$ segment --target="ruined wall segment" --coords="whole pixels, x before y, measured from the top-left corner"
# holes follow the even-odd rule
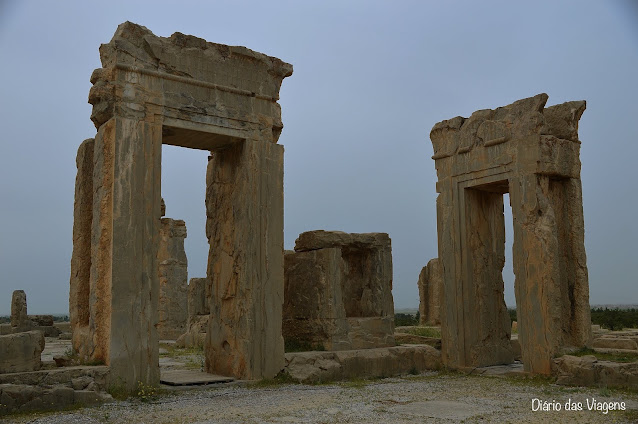
[[[159,284],[158,337],[162,340],[176,340],[185,330],[188,317],[188,286],[187,259],[184,247],[184,241],[187,236],[186,223],[182,220],[177,220],[169,218],[161,218],[158,259],[159,265]]]
[[[442,302],[442,298],[443,278],[441,265],[438,257],[430,260],[426,266],[422,268],[419,277],[417,285],[418,285],[420,300],[419,306],[420,318],[420,325],[425,325],[438,326],[441,324],[440,313]]]
[[[313,346],[319,345],[328,350],[363,349],[394,345],[394,310],[392,294],[392,258],[390,237],[384,233],[368,233],[360,234],[318,230],[301,233],[295,244],[295,252],[286,253],[285,274],[284,320],[283,334],[287,341],[304,342]]]
[[[585,108],[585,101],[570,102],[546,108],[547,94],[539,94],[504,107],[474,112],[470,118],[456,117],[436,124],[431,131],[437,174],[437,210],[439,253],[444,275],[442,319],[443,359],[448,366],[459,367],[504,363],[509,360],[507,344],[509,333],[506,323],[500,274],[503,265],[502,194],[509,192],[514,221],[514,269],[520,340],[525,370],[537,373],[550,373],[552,357],[567,347],[582,347],[591,337],[580,176],[578,122]]]

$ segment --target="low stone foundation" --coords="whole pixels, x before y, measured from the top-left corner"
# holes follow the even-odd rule
[[[0,415],[18,412],[26,412],[30,411],[60,409],[75,405],[89,405],[112,400],[111,396],[103,392],[106,387],[109,370],[107,366],[79,366],[28,372],[0,374]]]
[[[0,336],[0,373],[10,373],[39,370],[41,366],[41,361],[40,357],[45,345],[45,339],[43,333],[39,331],[29,331],[13,334]]]
[[[552,368],[553,374],[557,376],[557,384],[567,385],[588,386],[614,387],[638,389],[638,362],[624,363],[597,360],[595,356],[591,355],[579,357],[569,355],[565,355],[554,359]]]
[[[361,378],[388,377],[423,371],[440,369],[442,365],[440,351],[428,345],[410,345],[371,349],[326,352],[322,351],[291,353],[285,353],[285,364],[284,372],[297,381],[303,383],[312,383]]]

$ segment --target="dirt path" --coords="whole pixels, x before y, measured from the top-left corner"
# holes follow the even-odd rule
[[[427,375],[383,379],[370,382],[359,381],[317,386],[286,384],[268,386],[241,384],[186,390],[170,390],[149,403],[138,400],[120,401],[98,407],[64,412],[6,418],[0,422],[37,423],[289,423],[442,423],[473,422],[524,423],[570,422],[589,423],[638,423],[638,393],[601,389],[567,388],[550,384],[542,380],[523,381],[507,378],[432,373]],[[589,411],[587,403],[593,400],[604,402],[624,402],[627,411],[612,411],[606,414],[600,411]],[[532,410],[533,399],[561,404],[561,410],[549,412]],[[583,405],[583,412],[564,411],[565,403],[570,400]]]

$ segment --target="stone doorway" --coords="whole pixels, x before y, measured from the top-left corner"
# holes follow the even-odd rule
[[[513,216],[514,236],[513,260],[517,309],[520,320],[518,330],[525,370],[534,373],[550,374],[552,358],[567,349],[585,346],[591,338],[591,332],[579,158],[578,122],[585,108],[585,102],[570,102],[546,108],[547,94],[540,94],[504,107],[477,111],[469,118],[458,117],[437,123],[431,132],[438,179],[437,217],[439,260],[442,267],[443,290],[441,313],[443,361],[449,366],[460,368],[504,364],[512,361],[509,320],[503,297],[504,234],[503,193],[509,193]]]
[[[207,235],[211,246],[207,273],[213,284],[210,321],[206,347],[206,371],[246,379],[273,377],[283,366],[283,339],[281,335],[281,308],[283,296],[283,147],[276,143],[283,127],[278,99],[282,79],[292,74],[292,65],[245,48],[221,45],[178,33],[168,38],[158,37],[142,26],[127,22],[119,26],[111,42],[100,47],[103,68],[94,71],[89,101],[93,106],[91,118],[98,130],[96,137],[83,143],[78,153],[70,305],[74,349],[87,360],[104,362],[110,368],[110,383],[132,390],[140,383],[159,384],[157,323],[158,291],[158,247],[161,194],[161,145],[165,144],[211,151],[207,175]]]

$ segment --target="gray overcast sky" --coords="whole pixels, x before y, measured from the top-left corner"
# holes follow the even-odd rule
[[[146,2],[32,1],[0,2],[0,312],[8,315],[12,290],[26,289],[30,313],[67,313],[76,151],[82,140],[96,135],[87,101],[92,69],[100,67],[98,46],[110,40],[118,24],[127,20],[146,26],[157,35],[168,36],[177,31],[225,44],[242,45],[294,64],[294,74],[283,82],[280,101],[285,128],[279,142],[285,146],[285,248],[291,249],[299,232],[316,229],[390,233],[393,246],[395,307],[401,308],[418,306],[417,278],[421,267],[437,254],[435,200],[435,173],[429,131],[436,122],[480,109],[497,107],[543,92],[549,93],[549,105],[571,100],[588,100],[580,127],[583,192],[591,303],[638,303],[636,211],[638,207],[635,171],[638,154],[638,17],[635,3],[616,1],[478,2],[390,1]],[[204,277],[208,249],[204,233],[204,181],[207,152],[163,146],[163,191],[169,217],[186,219],[189,234],[186,243],[190,277]],[[514,305],[510,230],[507,248],[506,303]]]

